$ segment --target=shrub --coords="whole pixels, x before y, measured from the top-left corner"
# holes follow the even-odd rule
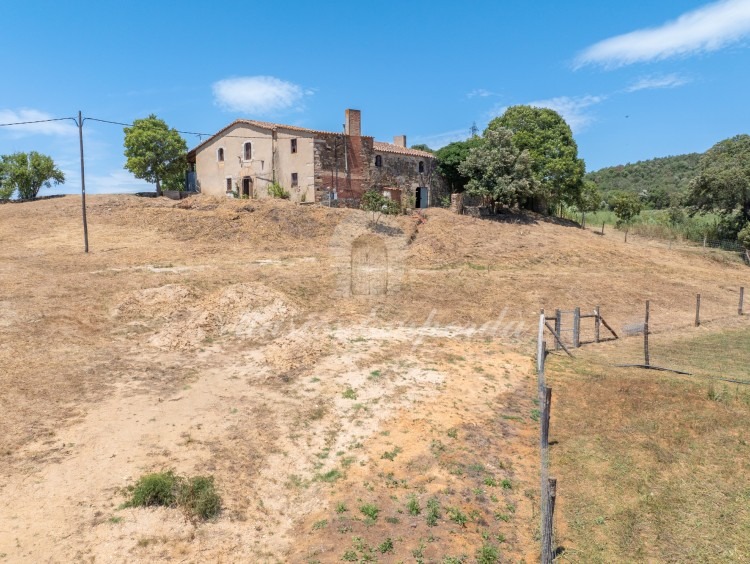
[[[163,472],[148,474],[140,478],[129,490],[131,497],[123,506],[128,507],[143,507],[148,506],[181,507],[186,513],[192,517],[205,520],[216,516],[221,508],[221,499],[215,490],[214,478],[210,476],[196,476],[192,478],[186,478],[176,475],[173,470]]]
[[[290,195],[278,182],[273,182],[268,188],[268,193],[271,197],[276,198],[285,199],[289,199]]]
[[[129,507],[160,506],[170,507],[175,505],[179,488],[180,478],[171,471],[148,474],[140,478],[135,485],[130,488],[132,494],[131,498],[125,505]]]
[[[750,250],[750,223],[749,221],[739,233],[738,238],[739,242],[747,249]]]

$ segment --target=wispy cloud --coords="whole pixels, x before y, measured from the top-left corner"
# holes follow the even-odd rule
[[[125,170],[115,170],[108,173],[93,175],[86,175],[86,191],[89,193],[133,193],[141,191],[151,191],[155,190],[155,186],[137,178]],[[80,183],[80,176],[78,180]]]
[[[633,92],[650,89],[656,89],[675,88],[689,83],[690,79],[674,73],[673,74],[661,75],[654,75],[642,77],[628,87],[626,88],[626,92]]]
[[[215,82],[212,86],[215,103],[220,107],[228,111],[242,112],[252,114],[265,114],[298,108],[305,96],[312,95],[313,91],[304,89],[296,84],[270,76],[249,76],[228,78]]]
[[[42,123],[32,123],[21,125],[4,127],[0,128],[0,134],[7,133],[15,137],[22,137],[32,135],[55,135],[64,136],[76,134],[77,129],[72,120],[56,121],[48,121],[44,122],[43,120],[49,120],[65,116],[53,116],[47,113],[35,109],[23,108],[18,110],[4,109],[0,109],[0,123],[37,122],[42,121]]]
[[[541,100],[526,102],[525,105],[541,108],[546,108],[554,110],[562,116],[574,132],[579,132],[595,120],[594,116],[590,113],[589,109],[607,99],[607,96],[597,96],[588,95],[579,97],[562,96]],[[493,118],[504,113],[508,106],[502,106],[494,109],[491,114]]]
[[[750,0],[722,0],[685,13],[677,18],[658,27],[642,29],[607,39],[590,46],[576,57],[573,67],[578,68],[587,65],[600,65],[606,68],[615,68],[635,63],[661,60],[677,56],[685,56],[698,53],[714,51],[739,41],[750,34]]]
[[[500,94],[481,88],[475,89],[467,93],[466,96],[467,98],[484,97],[498,96]]]
[[[415,136],[413,140],[410,141],[410,144],[425,144],[432,149],[438,149],[451,143],[457,141],[462,141],[466,139],[470,136],[470,129],[468,126],[467,128],[439,133],[425,135],[419,136]]]

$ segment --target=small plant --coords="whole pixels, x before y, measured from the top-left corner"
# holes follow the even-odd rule
[[[109,522],[115,524],[122,522],[123,518],[120,516],[113,516],[109,518]]]
[[[378,546],[378,551],[383,554],[393,551],[394,547],[392,539],[389,536],[385,541]]]
[[[373,370],[368,377],[369,380],[376,380],[380,378],[381,376],[381,371],[379,370]]]
[[[468,517],[457,508],[450,508],[447,510],[450,520],[453,521],[462,527],[464,527],[468,521]]]
[[[399,524],[400,522],[400,520],[396,517],[386,517],[385,520],[387,522],[390,524]]]
[[[313,530],[317,530],[322,529],[327,527],[328,523],[329,522],[325,519],[317,521],[313,525]]]
[[[350,387],[343,392],[342,396],[344,399],[348,399],[353,400],[357,399],[357,394],[355,390]]]
[[[344,561],[351,562],[355,562],[358,560],[358,556],[355,550],[346,550],[342,557],[343,562]]]
[[[512,489],[512,484],[510,480],[508,479],[504,479],[501,481],[501,485],[503,489],[508,490]]]
[[[131,499],[124,505],[128,507],[161,506],[169,507],[175,505],[177,497],[177,493],[179,485],[179,479],[172,470],[164,472],[148,474],[141,477],[135,485],[130,488],[132,494]]]
[[[450,429],[447,432],[448,437],[453,438],[451,439],[456,439],[458,435],[458,430],[454,428]]]
[[[340,503],[337,503],[335,511],[339,514],[349,511],[348,510],[346,506],[343,502],[338,502]]]
[[[316,476],[316,480],[328,483],[334,482],[342,477],[342,473],[337,469],[332,469],[332,470]]]
[[[439,502],[436,498],[432,498],[427,502],[426,521],[428,526],[436,526],[437,522],[440,517],[440,509]]]
[[[421,509],[417,498],[413,494],[407,503],[407,508],[408,512],[412,515],[417,516],[421,513]]]
[[[378,514],[380,510],[376,505],[372,504],[365,504],[360,507],[361,513],[373,521],[377,520]]]
[[[274,198],[285,199],[289,199],[289,193],[277,182],[273,182],[268,188],[268,195]]]
[[[498,483],[494,477],[490,476],[486,476],[484,479],[484,484],[487,486],[491,487],[495,487],[499,484]]]
[[[500,556],[498,548],[492,544],[486,542],[481,548],[477,550],[476,557],[477,564],[495,564],[499,562]]]
[[[387,459],[393,461],[395,458],[402,450],[400,447],[396,446],[392,451],[387,451],[382,454],[381,459]]]
[[[215,517],[219,512],[221,508],[221,499],[215,490],[214,477],[195,476],[183,483],[178,498],[178,502],[183,509],[191,516],[206,520]]]

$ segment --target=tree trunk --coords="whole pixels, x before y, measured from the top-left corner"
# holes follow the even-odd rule
[[[161,197],[162,195],[161,185],[160,182],[159,178],[156,178],[156,191],[157,197]]]

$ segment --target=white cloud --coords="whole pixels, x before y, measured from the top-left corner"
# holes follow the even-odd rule
[[[576,97],[561,96],[548,99],[528,102],[524,105],[541,108],[546,108],[554,110],[562,116],[571,128],[573,132],[579,132],[592,122],[594,121],[594,117],[588,112],[589,108],[605,100],[607,96],[594,96],[589,95]],[[494,109],[491,116],[495,117],[503,114],[507,108],[507,106]]]
[[[607,68],[615,68],[635,63],[661,60],[677,56],[686,56],[691,54],[714,51],[741,40],[750,33],[750,0],[722,0],[683,14],[675,20],[666,23],[659,27],[642,29],[607,39],[590,46],[577,56],[574,65],[576,69],[589,64],[601,65]]]
[[[86,192],[94,194],[107,193],[133,193],[143,191],[155,191],[155,185],[136,178],[130,173],[124,170],[115,170],[105,174],[86,174]],[[77,178],[78,186],[78,190],[80,190],[80,177],[78,174]]]
[[[677,74],[662,75],[655,75],[642,77],[625,89],[628,92],[633,92],[641,90],[654,89],[675,88],[689,83],[690,80]]]
[[[467,98],[497,96],[497,94],[488,90],[480,88],[481,89],[475,89],[466,94]]]
[[[54,121],[43,121],[57,118],[58,116],[54,116],[38,110],[27,108],[23,108],[16,111],[8,109],[4,109],[0,110],[0,123],[4,124],[8,123],[29,122],[43,122],[41,123],[30,123],[22,125],[2,127],[0,129],[0,133],[8,133],[15,137],[21,137],[31,135],[59,135],[63,136],[72,135],[77,133],[77,128],[72,120]]]
[[[296,108],[302,101],[304,97],[312,94],[312,90],[306,90],[295,84],[270,76],[251,76],[247,77],[237,77],[225,79],[215,82],[212,86],[215,102],[220,107],[228,111],[241,112],[252,114],[266,114],[278,111]]]
[[[470,128],[466,128],[462,129],[421,136],[415,136],[413,140],[410,141],[410,145],[417,144],[425,144],[432,149],[438,149],[453,142],[466,140],[470,135]]]

